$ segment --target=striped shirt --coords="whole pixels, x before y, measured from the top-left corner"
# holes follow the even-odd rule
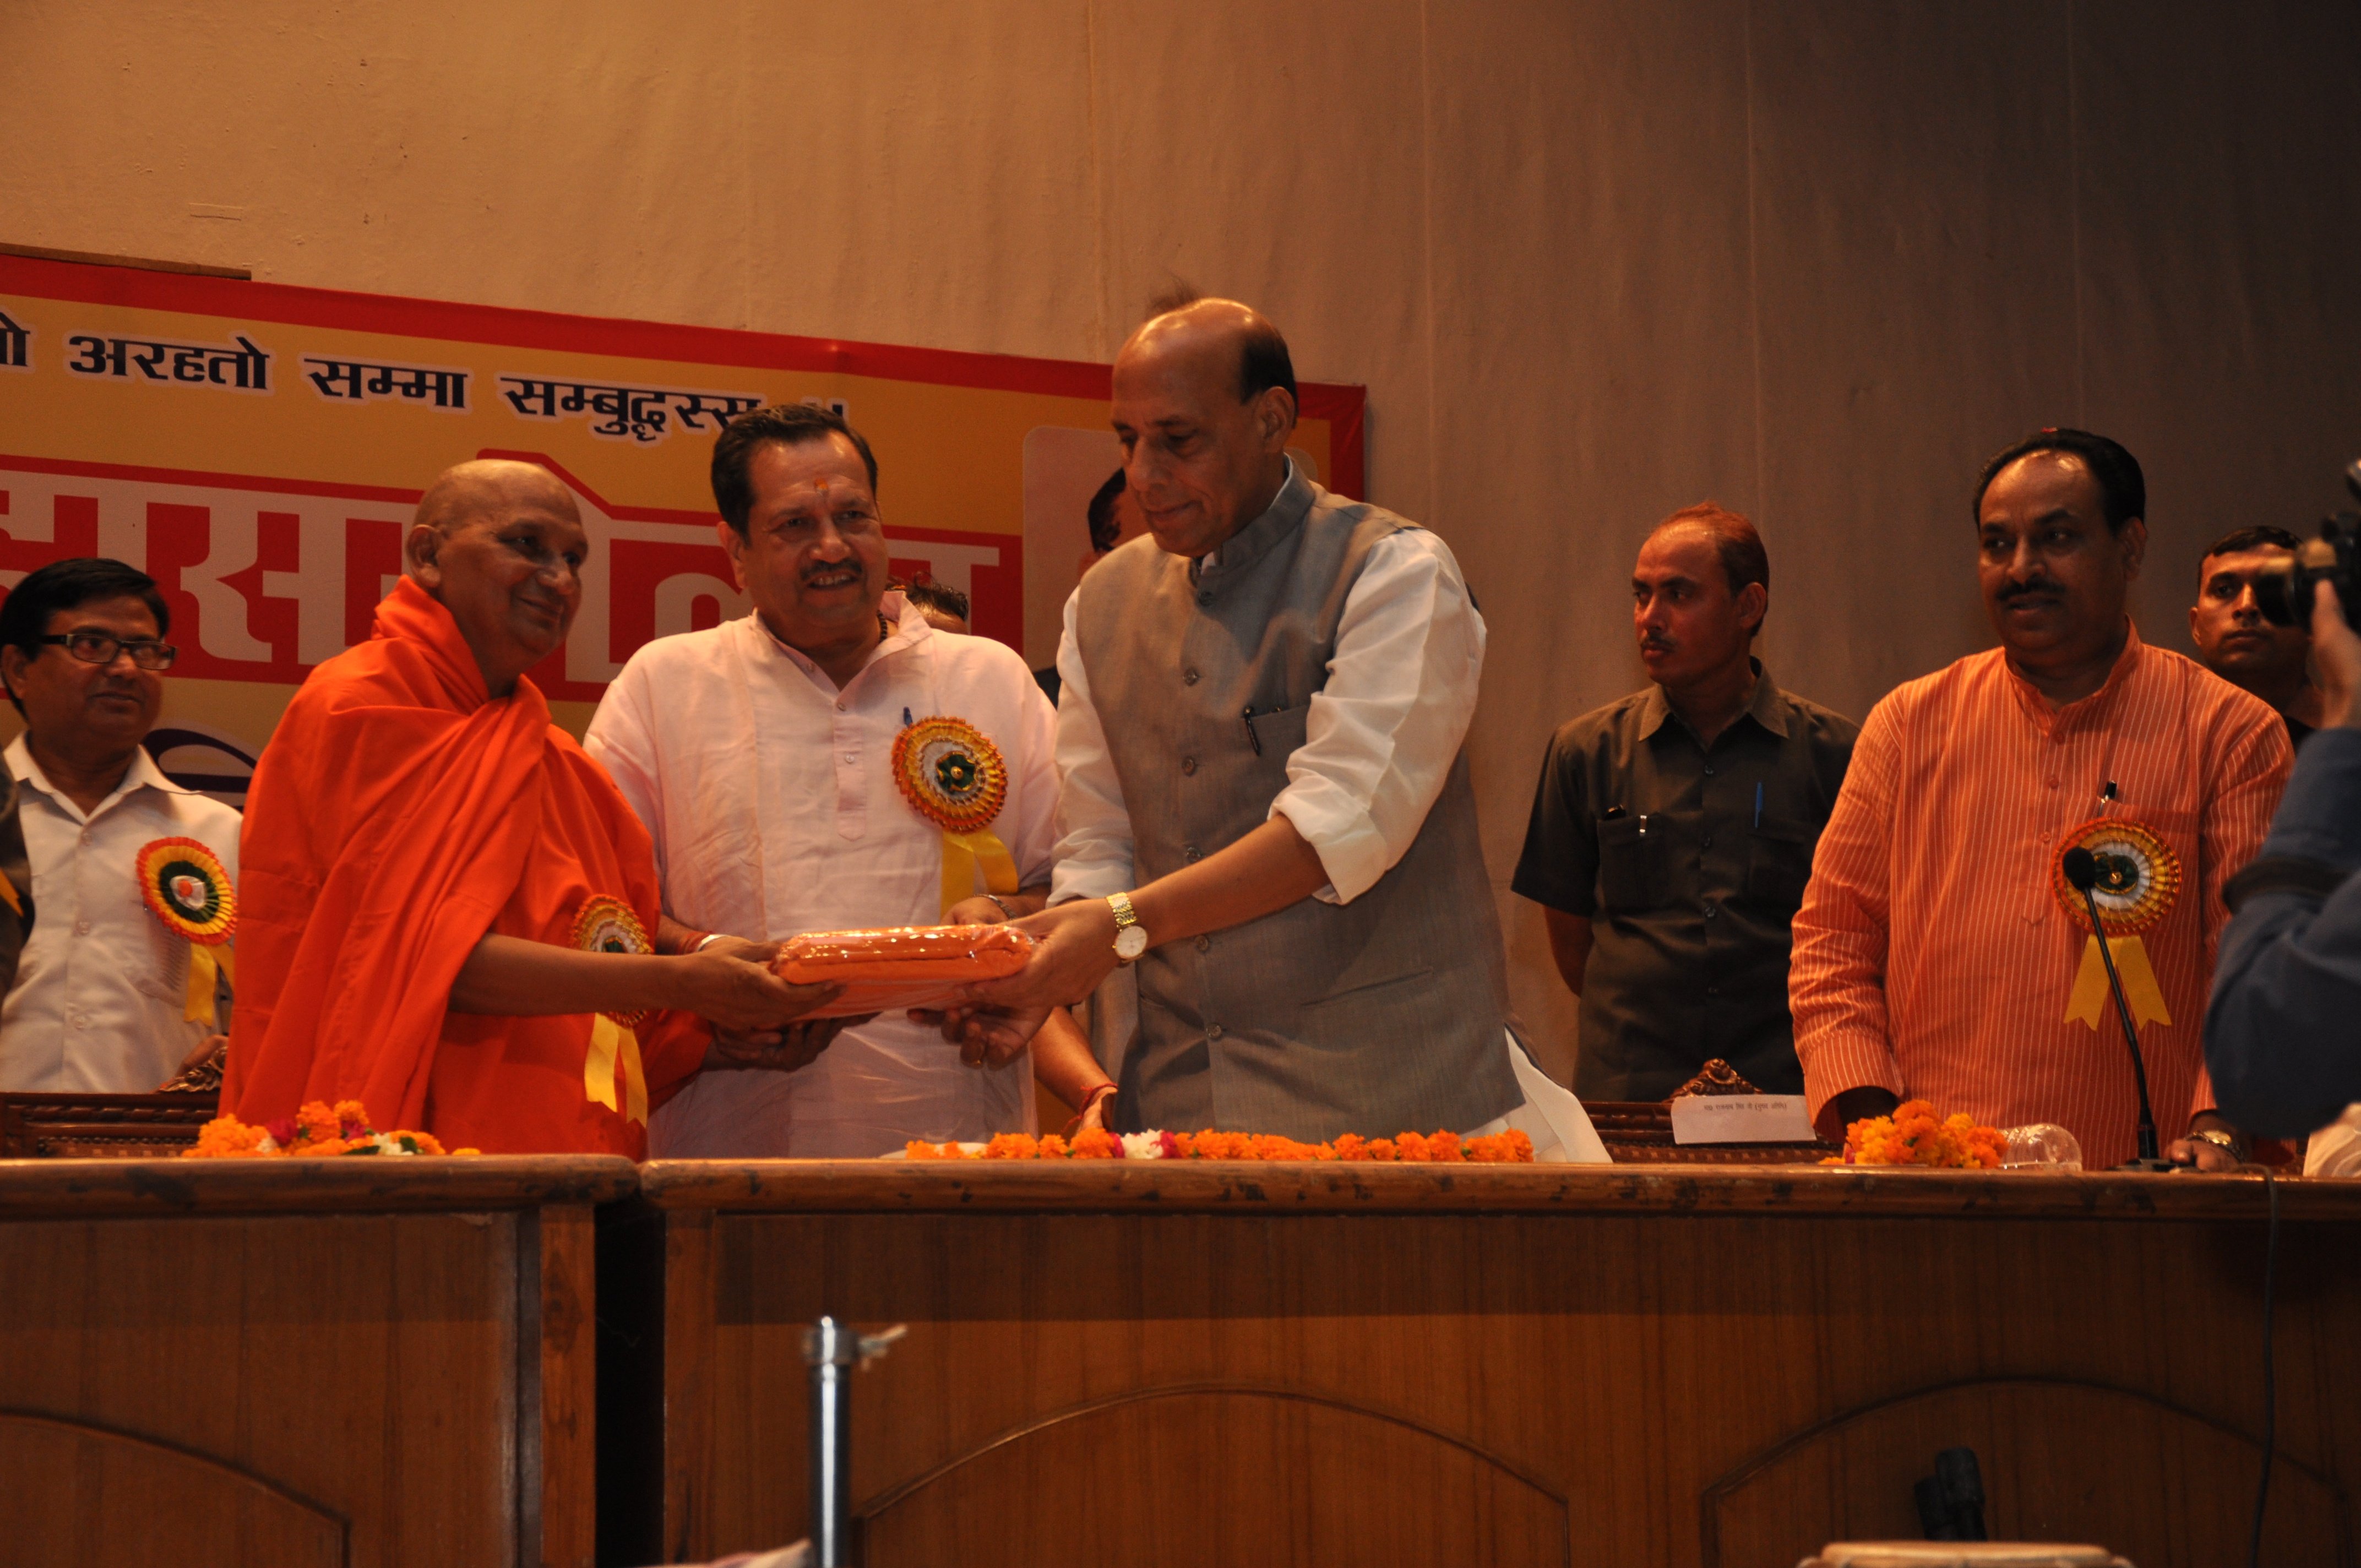
[[[2181,887],[2162,918],[2141,937],[2171,1022],[2144,1022],[2139,1036],[2161,1144],[2183,1135],[2191,1116],[2213,1106],[2200,1036],[2217,939],[2227,918],[2221,884],[2257,852],[2290,769],[2286,729],[2270,707],[2182,656],[2144,645],[2134,629],[2104,685],[2092,696],[2057,708],[1991,650],[1895,689],[1871,712],[1817,856],[1795,928],[1789,993],[1811,1113],[1824,1135],[1841,1136],[1832,1101],[1849,1089],[1874,1086],[1998,1126],[2055,1122],[2077,1135],[2088,1168],[2104,1168],[2136,1154],[2135,1082],[2111,1003],[2096,1028],[2065,1015],[2089,937],[2059,906],[2052,872],[2061,842],[2095,817],[2126,819],[2152,828],[2180,860]]]

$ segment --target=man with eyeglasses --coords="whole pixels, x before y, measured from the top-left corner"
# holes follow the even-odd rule
[[[0,603],[0,678],[27,727],[4,753],[16,791],[35,923],[0,1011],[0,1091],[145,1092],[213,1050],[225,1024],[226,969],[214,944],[195,942],[144,892],[143,862],[160,839],[192,839],[208,850],[229,883],[236,876],[240,817],[236,810],[169,781],[141,745],[159,715],[163,674],[173,663],[169,609],[151,576],[117,560],[70,558],[34,570]]]

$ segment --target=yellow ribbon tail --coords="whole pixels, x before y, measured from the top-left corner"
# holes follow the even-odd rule
[[[216,1018],[216,986],[218,974],[228,967],[227,949],[224,948],[217,954],[214,948],[191,942],[187,988],[184,1007],[184,1021],[204,1024],[210,1030]]]
[[[584,1075],[586,1099],[610,1109],[620,1111],[631,1120],[644,1124],[647,1120],[647,1098],[642,1063],[635,1032],[602,1014],[594,1015]],[[622,1078],[622,1099],[619,1102],[617,1086],[619,1065]]]
[[[644,1126],[648,1120],[648,1105],[644,1070],[635,1030],[621,1027],[622,1058],[627,1073],[626,1087],[626,1114],[628,1119]]]
[[[2136,1026],[2152,1021],[2169,1025],[2172,1021],[2141,938],[2136,936],[2111,937],[2109,946]],[[2088,939],[2067,1008],[2065,1021],[2085,1023],[2096,1031],[2111,1002],[2104,963],[2095,935]]]
[[[22,920],[24,914],[24,908],[18,894],[13,883],[4,874],[0,874],[0,900]]]
[[[955,905],[975,895],[979,871],[983,876],[984,890],[996,894],[1009,894],[1019,891],[1018,872],[1009,850],[989,829],[961,834],[945,832],[942,872],[942,910],[947,914]]]

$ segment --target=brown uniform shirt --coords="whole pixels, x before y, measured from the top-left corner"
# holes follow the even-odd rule
[[[1706,750],[1656,685],[1563,725],[1551,740],[1513,887],[1521,896],[1592,921],[1593,943],[1582,987],[1576,1093],[1587,1099],[1642,1101],[1665,1098],[1709,1058],[1719,1057],[1764,1091],[1802,1092],[1786,993],[1791,924],[1810,873],[1814,850],[1845,776],[1858,727],[1839,714],[1781,691],[1757,663],[1757,687],[1747,709]]]

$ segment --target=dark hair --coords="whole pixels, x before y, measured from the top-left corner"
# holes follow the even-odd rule
[[[1697,524],[1714,535],[1718,555],[1733,598],[1750,583],[1768,587],[1769,566],[1767,553],[1757,530],[1748,518],[1709,499],[1673,512],[1659,523],[1652,534],[1679,524]]]
[[[101,599],[129,597],[141,600],[154,616],[159,639],[170,634],[170,611],[154,578],[124,562],[107,558],[72,558],[52,562],[27,574],[0,604],[0,646],[16,646],[30,659],[40,656],[51,618],[57,613]],[[25,711],[12,690],[7,695],[21,715]]]
[[[1242,403],[1274,387],[1284,388],[1300,409],[1300,397],[1288,345],[1275,326],[1257,313],[1242,336],[1239,400]],[[1207,298],[1194,285],[1176,278],[1170,287],[1151,297],[1147,306],[1149,320],[1182,310]]]
[[[2222,537],[2205,550],[2200,559],[2267,548],[2273,548],[2294,552],[2301,549],[2302,542],[2298,535],[2288,530],[2269,525],[2258,525],[2238,529]]]
[[[2043,429],[2015,443],[1990,457],[1982,468],[1971,502],[1971,518],[1981,525],[1981,503],[1991,483],[2002,469],[2023,457],[2048,451],[2079,457],[2100,488],[2103,516],[2111,532],[2118,532],[2128,520],[2146,516],[2145,481],[2139,464],[2125,447],[2111,439],[2084,431],[2063,427]]]
[[[1290,400],[1300,407],[1300,399],[1288,345],[1275,326],[1257,315],[1242,335],[1240,401],[1249,401],[1266,389],[1275,387],[1285,389]]]
[[[709,474],[716,504],[723,518],[741,535],[747,533],[753,498],[749,470],[754,452],[765,442],[791,445],[824,441],[832,433],[849,439],[864,464],[873,492],[877,488],[878,466],[868,443],[841,414],[822,406],[800,403],[763,407],[731,418],[716,441]]]
[[[931,580],[912,582],[899,582],[888,585],[904,594],[908,602],[922,609],[931,609],[964,621],[971,620],[971,600],[967,594]]]
[[[1146,319],[1151,319],[1183,309],[1206,298],[1202,291],[1188,281],[1175,277],[1169,287],[1151,296],[1147,302]]]
[[[1120,525],[1115,515],[1116,501],[1126,488],[1126,471],[1119,467],[1094,493],[1088,505],[1086,514],[1093,549],[1102,554],[1113,550],[1120,541]]]

